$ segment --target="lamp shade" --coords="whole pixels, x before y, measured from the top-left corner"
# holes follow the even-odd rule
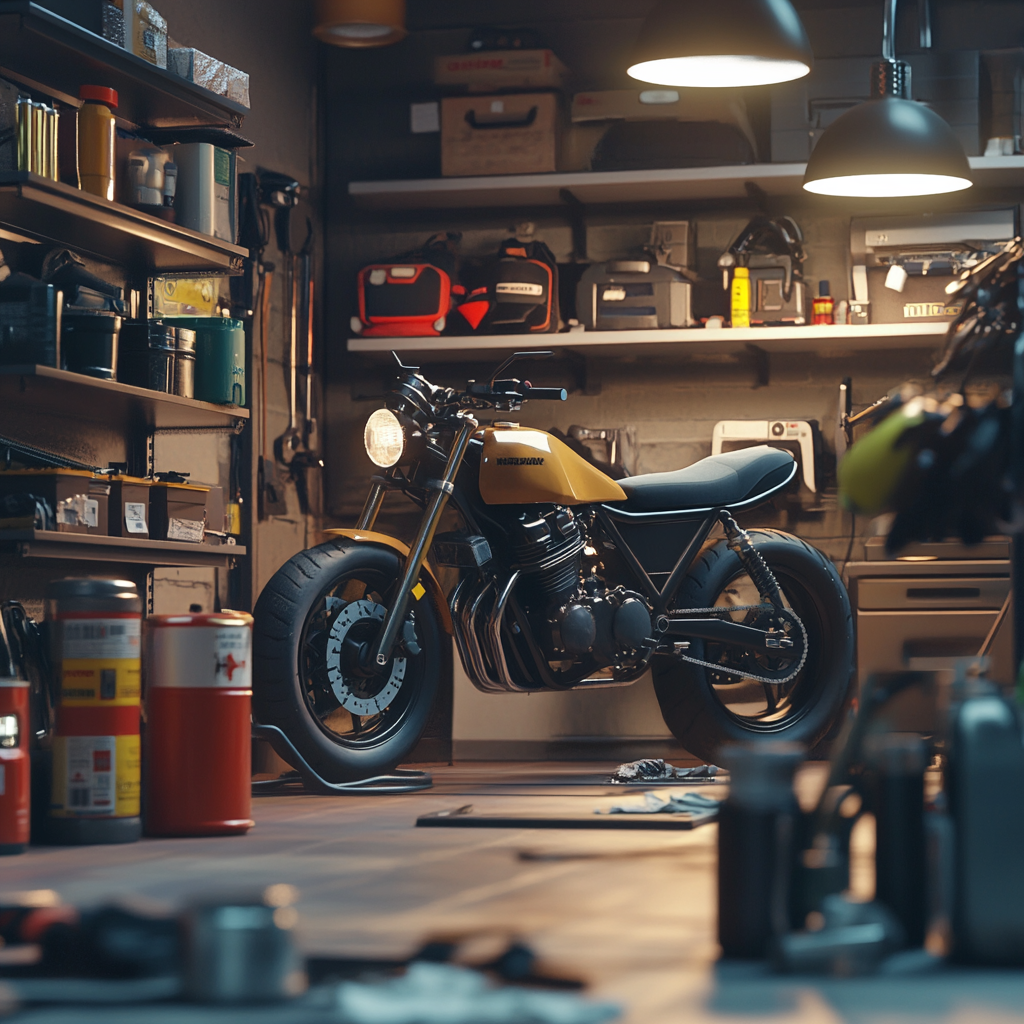
[[[922,104],[893,96],[882,96],[860,104],[840,116],[821,136],[812,152],[806,169],[803,189],[818,194],[849,197],[896,197],[938,194],[962,190],[972,185],[969,162],[957,137],[946,121]]]
[[[807,75],[813,64],[812,51],[802,23],[789,0],[658,0],[644,23],[631,56],[628,75],[641,81],[668,86],[699,87],[746,87],[789,81]]]
[[[397,42],[406,36],[405,17],[405,0],[317,0],[314,34],[317,38],[332,45],[353,48],[363,48],[384,46]]]

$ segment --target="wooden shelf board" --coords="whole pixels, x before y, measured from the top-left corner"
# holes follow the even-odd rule
[[[120,425],[122,431],[145,426],[150,429],[201,427],[225,428],[251,417],[248,409],[202,402],[45,366],[0,366],[0,399],[8,410],[14,411],[28,403],[52,411],[54,415],[80,420]]]
[[[392,351],[430,353],[466,353],[523,349],[566,348],[589,354],[668,353],[675,349],[688,352],[737,351],[752,345],[770,352],[817,353],[864,351],[899,348],[936,349],[947,331],[944,323],[846,326],[830,325],[733,329],[689,329],[573,332],[537,335],[495,335],[472,337],[350,337],[347,348],[352,352],[388,354]]]
[[[128,538],[110,537],[36,530],[0,530],[0,550],[16,554],[22,558],[140,564],[165,567],[186,566],[200,566],[228,568],[230,561],[247,556],[247,548],[237,545],[207,545]]]
[[[560,191],[567,189],[583,204],[746,198],[746,182],[752,182],[770,195],[783,196],[801,194],[805,163],[790,163],[625,171],[584,172],[388,181],[358,181],[349,183],[349,194],[360,207],[382,209],[441,209],[561,205]],[[1024,156],[970,158],[976,184],[985,187],[1024,187]]]
[[[39,89],[65,102],[77,103],[79,86],[84,83],[99,83],[117,90],[119,97],[118,115],[139,126],[172,127],[187,125],[239,127],[249,108],[218,95],[171,72],[155,66],[90,31],[28,0],[1,0],[0,5],[0,74],[37,84]]]
[[[67,185],[24,172],[0,172],[0,236],[4,226],[19,240],[35,240],[69,247],[103,261],[127,265],[155,276],[162,274],[232,274],[240,272],[242,260],[249,255],[246,249],[159,219],[121,204],[114,203]]]

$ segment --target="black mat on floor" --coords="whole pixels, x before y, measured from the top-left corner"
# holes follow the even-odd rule
[[[651,831],[655,830],[688,831],[715,820],[715,815],[692,815],[684,813],[664,814],[593,814],[570,816],[508,815],[473,814],[471,806],[434,812],[417,817],[416,827],[473,828],[506,828],[628,830]]]

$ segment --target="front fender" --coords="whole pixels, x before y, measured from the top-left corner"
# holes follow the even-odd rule
[[[407,544],[389,535],[374,531],[351,529],[330,529],[322,532],[328,537],[349,539],[356,542],[377,544],[392,549],[405,559],[409,554],[409,548]],[[455,634],[449,607],[442,589],[429,564],[424,562],[423,571],[425,575],[424,584],[440,618],[442,626],[449,635]]]

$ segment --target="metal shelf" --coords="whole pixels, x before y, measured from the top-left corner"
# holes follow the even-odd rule
[[[175,273],[198,275],[213,273],[232,274],[241,272],[243,259],[248,256],[248,250],[168,222],[69,186],[25,172],[0,172],[0,234],[16,241],[39,241],[69,247],[103,261],[133,266],[153,276]]]
[[[97,561],[112,564],[137,564],[160,567],[199,566],[204,567],[229,568],[232,561],[246,556],[247,548],[237,545],[209,545],[127,538],[109,537],[35,530],[0,530],[0,552],[16,555],[25,559],[54,559],[92,562]]]
[[[386,354],[392,351],[451,354],[545,348],[566,348],[586,354],[623,355],[723,352],[742,351],[751,345],[772,353],[816,353],[821,354],[894,349],[937,349],[948,328],[945,323],[848,325],[829,325],[793,327],[732,328],[573,332],[550,334],[494,335],[471,337],[350,337],[347,348],[352,352]]]
[[[561,190],[568,190],[583,204],[597,204],[747,198],[746,182],[752,182],[769,195],[786,196],[801,194],[805,163],[789,163],[650,170],[560,173],[366,182],[350,182],[348,192],[357,206],[374,209],[443,209],[562,205]],[[1024,187],[1024,156],[969,158],[976,185],[983,187]]]
[[[66,103],[78,106],[78,89],[83,84],[100,84],[116,89],[119,95],[118,116],[140,126],[167,127],[187,125],[239,127],[248,111],[246,107],[155,66],[99,36],[27,0],[1,0],[0,5],[0,74],[14,79]]]
[[[207,403],[44,366],[0,366],[0,406],[12,414],[14,423],[26,407],[45,410],[51,415],[76,421],[97,422],[125,432],[143,427],[151,429],[201,427],[228,428],[250,419],[250,410],[240,407]],[[11,417],[0,414],[0,422],[10,421]]]

